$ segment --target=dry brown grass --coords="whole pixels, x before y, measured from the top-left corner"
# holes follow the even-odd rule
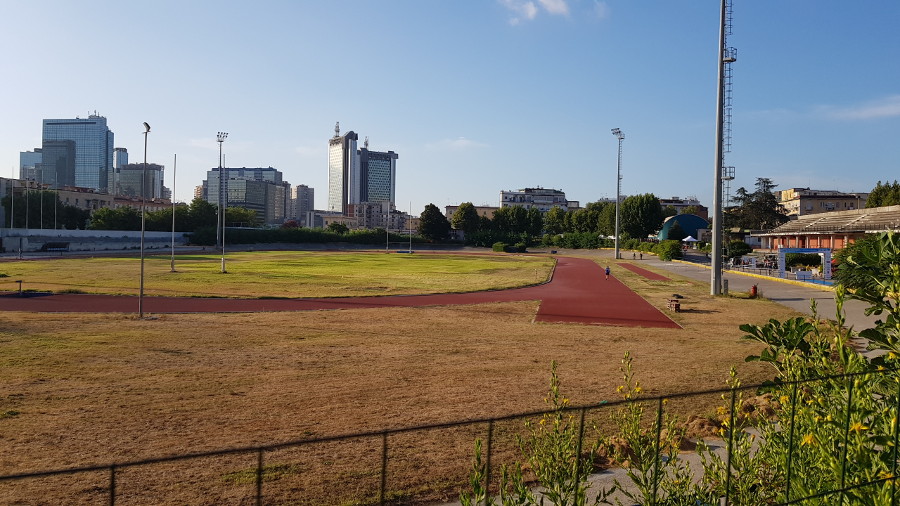
[[[133,460],[165,455],[501,415],[543,409],[551,359],[558,362],[563,391],[578,405],[616,399],[620,360],[627,349],[635,356],[635,370],[648,395],[722,387],[731,364],[750,382],[769,374],[757,364],[744,364],[743,357],[759,350],[752,342],[741,341],[737,324],[793,316],[787,308],[765,301],[708,297],[705,286],[690,281],[652,282],[619,268],[616,274],[660,309],[671,292],[685,295],[685,312],[673,315],[684,330],[532,323],[537,302],[502,303],[472,306],[372,309],[296,313],[165,315],[154,321],[119,315],[2,314],[0,331],[0,474]],[[293,504],[357,504],[371,502],[379,480],[381,440],[376,439],[267,453],[266,499]],[[118,482],[121,504],[242,503],[252,496],[253,455],[206,459],[200,464],[164,464],[122,471]],[[484,426],[391,437],[391,488],[423,498],[454,499],[454,487],[469,465],[473,436],[484,436]],[[106,473],[0,484],[0,503],[103,503]],[[514,452],[508,436],[522,425],[519,421],[497,426],[498,446],[505,455]],[[679,404],[678,411],[709,413],[716,399]],[[326,473],[338,480],[340,488],[323,495]]]

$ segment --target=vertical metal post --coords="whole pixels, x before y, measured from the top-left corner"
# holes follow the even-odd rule
[[[725,70],[726,18],[726,0],[721,0],[720,27],[718,55],[718,79],[715,156],[715,173],[713,203],[711,257],[711,278],[710,295],[717,295],[721,294],[723,233],[722,228],[722,175],[724,156],[724,148],[723,144],[724,130]]]
[[[660,443],[662,427],[663,399],[660,397],[658,401],[656,427],[656,437],[654,453],[653,485],[651,500],[651,504],[657,504],[657,496],[658,484],[660,480],[659,471],[659,463],[661,458],[660,453]]]
[[[257,506],[262,506],[262,488],[264,467],[263,466],[263,450],[264,449],[260,448],[257,453],[256,487],[256,502]]]
[[[898,457],[898,444],[900,444],[900,382],[898,382],[897,403],[893,419],[893,444],[891,474],[891,505],[896,506],[897,461]]]
[[[176,272],[175,265],[175,208],[176,210],[175,201],[176,173],[177,173],[177,154],[174,155],[173,171],[172,194],[171,193],[172,207],[172,223],[171,246],[171,261],[170,272]]]
[[[617,171],[617,188],[615,214],[614,248],[614,256],[616,259],[620,259],[620,221],[621,187],[621,170],[622,148],[622,143],[624,139],[624,133],[618,128],[612,129],[612,133],[618,140]]]
[[[114,506],[115,502],[116,490],[116,480],[115,482],[116,466],[111,464],[110,469],[110,474],[109,497],[109,505]]]
[[[792,473],[792,457],[794,436],[795,422],[798,382],[794,382],[791,395],[791,410],[789,434],[789,442],[786,465],[786,486],[785,497],[786,502],[790,502]]]
[[[387,459],[388,445],[387,441],[388,437],[388,433],[386,431],[382,433],[382,453],[381,476],[379,496],[379,505],[384,506],[385,502],[386,488]]]
[[[491,456],[492,450],[492,442],[494,427],[494,421],[490,420],[488,424],[488,430],[486,450],[485,482],[484,484],[485,490],[484,506],[488,506],[490,503]]]
[[[577,498],[577,491],[580,485],[579,481],[580,477],[582,460],[581,456],[583,447],[583,443],[586,408],[582,407],[580,410],[579,431],[576,454],[576,480],[573,481],[573,497]]]
[[[731,393],[729,423],[729,429],[727,445],[726,468],[726,477],[725,506],[730,505],[731,478],[732,474],[732,463],[733,443],[735,420],[736,396],[737,390],[732,386]]]
[[[229,134],[226,132],[217,132],[217,141],[219,144],[219,195],[220,203],[219,208],[220,236],[222,253],[221,264],[221,272],[226,274],[225,245],[225,216],[227,204],[227,183],[222,161],[222,144]]]
[[[841,457],[841,479],[840,483],[841,493],[841,497],[840,504],[844,504],[845,492],[847,457],[849,442],[849,432],[853,394],[854,377],[848,377],[848,395],[846,409],[846,414],[844,422],[844,445]]]
[[[144,161],[142,171],[141,194],[141,224],[140,247],[140,266],[139,299],[139,318],[144,318],[143,304],[144,282],[144,253],[145,231],[145,190],[145,186],[147,170],[147,141],[150,128],[149,124],[145,122],[143,124],[145,128],[144,137]]]

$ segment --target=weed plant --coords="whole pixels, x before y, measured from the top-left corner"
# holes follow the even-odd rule
[[[677,418],[665,412],[665,399],[658,399],[657,409],[650,409],[633,374],[631,356],[626,353],[622,366],[624,384],[618,388],[625,403],[612,414],[617,433],[596,436],[591,448],[603,448],[614,463],[623,468],[628,480],[594,492],[593,500],[588,499],[588,471],[593,468],[595,451],[586,456],[576,450],[578,426],[565,411],[570,402],[560,392],[555,363],[551,370],[550,411],[536,426],[526,425],[530,435],[520,444],[524,464],[517,463],[501,472],[499,505],[552,505],[619,504],[647,504],[696,506],[726,504],[750,506],[801,502],[806,505],[894,505],[900,497],[897,487],[900,393],[900,237],[887,232],[860,247],[844,261],[857,283],[851,292],[839,285],[836,290],[837,313],[833,321],[820,320],[814,306],[812,319],[770,320],[766,325],[741,325],[746,338],[764,345],[761,352],[746,359],[771,365],[775,376],[754,393],[743,387],[733,368],[727,382],[729,389],[717,411],[720,442],[728,448],[725,455],[715,452],[711,441],[698,440],[697,451],[702,471],[695,474],[678,451],[685,434]],[[858,335],[845,327],[843,303],[849,297],[869,303],[866,313],[884,316],[872,327],[857,334],[868,341],[869,355],[856,351],[849,342]],[[499,504],[488,495],[489,483],[483,472],[481,445],[477,442],[470,491],[461,493],[462,504]],[[761,399],[769,406],[767,411],[756,409]],[[526,484],[522,477],[531,473],[535,480]]]

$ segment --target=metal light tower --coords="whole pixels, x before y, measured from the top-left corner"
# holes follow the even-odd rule
[[[171,250],[171,261],[170,272],[176,272],[175,265],[175,212],[176,208],[175,201],[176,177],[177,169],[177,154],[174,155],[172,190],[171,194],[172,212]]]
[[[614,240],[615,244],[615,258],[620,260],[620,246],[619,242],[620,228],[620,222],[621,178],[621,169],[622,147],[622,143],[625,137],[622,131],[618,128],[612,128],[612,133],[618,140],[617,173],[617,186],[615,216],[615,236]]]
[[[724,154],[726,150],[725,139],[729,126],[726,120],[726,102],[729,98],[727,86],[730,81],[730,64],[736,61],[735,50],[727,48],[727,36],[731,32],[730,0],[721,0],[720,15],[720,29],[718,49],[718,80],[717,103],[715,161],[715,175],[713,201],[711,256],[711,272],[710,295],[718,295],[722,293],[723,283],[723,201],[723,173],[726,169],[724,165]]]
[[[219,145],[219,208],[220,238],[222,251],[221,266],[221,272],[226,274],[225,247],[225,213],[227,202],[227,184],[225,180],[224,171],[222,165],[222,144],[229,134],[226,132],[217,132],[217,141]]]
[[[147,168],[147,142],[150,126],[146,121],[143,125],[145,129],[144,136],[144,160],[142,172],[141,195],[141,225],[140,248],[140,271],[139,294],[139,318],[144,318],[143,305],[144,279],[144,250],[145,228],[145,192]]]

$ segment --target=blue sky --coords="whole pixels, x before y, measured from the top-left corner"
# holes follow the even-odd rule
[[[107,117],[118,147],[127,147],[132,162],[143,159],[142,121],[151,124],[147,159],[167,166],[166,185],[171,187],[173,155],[178,154],[176,199],[186,201],[217,160],[216,131],[230,132],[223,148],[227,166],[272,166],[282,171],[287,181],[315,187],[317,208],[327,206],[327,143],[336,123],[370,139],[370,149],[398,152],[397,207],[418,214],[429,201],[441,207],[466,201],[497,206],[500,190],[539,186],[564,190],[569,199],[587,202],[615,196],[616,142],[609,129],[619,127],[625,132],[622,191],[626,194],[651,192],[661,197],[693,195],[712,205],[719,0],[489,0],[200,1],[162,0],[150,2],[35,0],[3,3],[0,34],[4,121],[0,122],[0,174],[8,178],[16,172],[19,152],[40,146],[42,118],[84,117],[94,110]],[[734,0],[731,45],[739,50],[734,72],[733,146],[725,161],[737,169],[732,188],[752,187],[757,177],[769,177],[779,186],[868,192],[878,180],[900,179],[900,1]]]

